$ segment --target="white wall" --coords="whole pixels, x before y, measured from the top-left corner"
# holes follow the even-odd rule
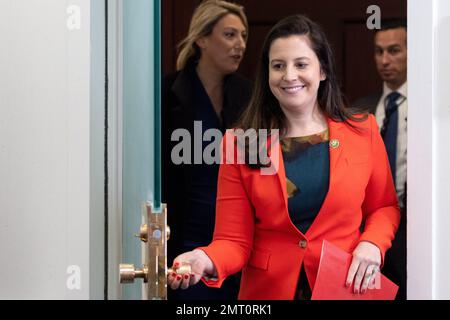
[[[449,203],[450,197],[450,144],[449,140],[450,134],[450,28],[450,1],[446,0],[439,0],[437,4],[435,23],[436,33],[436,63],[435,88],[436,99],[435,112],[433,112],[433,122],[435,125],[434,135],[435,133],[435,174],[436,206],[435,210],[436,220],[435,249],[436,255],[434,261],[435,271],[436,275],[434,283],[434,298],[439,299],[450,299],[450,252],[449,248],[450,242],[450,207]]]
[[[448,230],[450,225],[449,205],[450,193],[450,151],[448,139],[450,134],[450,49],[450,1],[444,0],[425,1],[421,0],[408,0],[408,7],[408,126],[408,291],[408,299],[450,299],[450,274],[450,252],[448,248],[450,237]]]
[[[90,87],[98,60],[91,65],[91,4],[89,0],[0,0],[0,93],[0,299],[73,299],[102,298],[103,282],[102,268],[103,264],[102,244],[98,242],[102,237],[103,200],[90,196],[101,194],[102,182],[102,140],[91,139],[93,128],[102,128],[101,95],[91,93]],[[81,29],[69,31],[67,27],[67,9],[68,5],[77,5],[81,10]],[[69,275],[65,272],[70,265],[79,266],[81,271],[81,289],[69,290],[66,284]]]

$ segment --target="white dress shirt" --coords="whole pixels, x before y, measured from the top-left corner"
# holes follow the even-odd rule
[[[398,199],[401,199],[405,191],[405,184],[407,176],[407,103],[407,81],[400,88],[396,90],[401,96],[395,101],[399,104],[398,111],[399,116],[398,119],[397,154],[396,159],[396,187]],[[375,116],[377,120],[378,125],[381,130],[385,116],[385,101],[387,96],[394,91],[387,87],[386,82],[383,85],[383,93],[378,103]]]

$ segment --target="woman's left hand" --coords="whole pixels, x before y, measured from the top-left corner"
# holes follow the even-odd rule
[[[377,246],[367,241],[361,241],[353,252],[353,258],[348,273],[346,283],[347,287],[354,283],[354,293],[365,293],[369,285],[375,278],[380,269],[381,261],[381,252]]]

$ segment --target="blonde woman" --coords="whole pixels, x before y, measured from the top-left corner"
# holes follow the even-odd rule
[[[208,0],[201,3],[194,12],[187,37],[181,42],[177,65],[177,72],[165,78],[163,84],[162,137],[162,160],[163,201],[168,204],[168,222],[172,231],[168,249],[169,261],[181,253],[211,243],[215,221],[215,207],[219,164],[194,164],[194,158],[203,155],[195,155],[192,151],[190,161],[176,165],[171,158],[172,150],[180,141],[171,141],[172,133],[178,129],[185,129],[190,133],[192,146],[194,143],[194,123],[201,124],[202,136],[207,129],[219,129],[224,133],[226,129],[232,127],[249,101],[251,93],[251,83],[236,73],[245,52],[248,33],[248,22],[242,7],[229,2]],[[239,287],[239,276],[228,278],[221,289],[211,288],[203,285],[194,287],[184,291],[169,291],[169,300],[237,299]],[[204,142],[201,151],[210,143]]]

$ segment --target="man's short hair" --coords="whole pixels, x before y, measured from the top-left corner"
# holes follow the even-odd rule
[[[375,32],[378,32],[392,29],[403,28],[407,29],[407,21],[406,19],[398,18],[391,18],[387,19],[382,19],[381,22],[381,28],[379,29],[375,29]]]

